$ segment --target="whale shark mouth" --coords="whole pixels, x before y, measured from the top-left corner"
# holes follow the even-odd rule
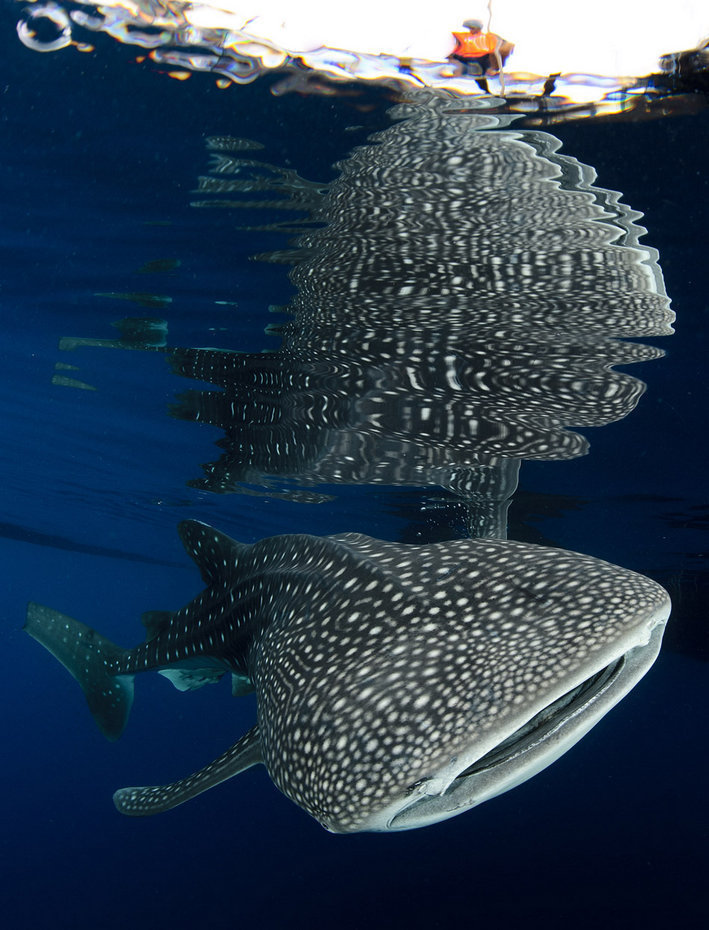
[[[625,663],[624,655],[582,682],[545,707],[504,740],[457,775],[457,779],[463,779],[502,764],[511,762],[514,758],[547,739],[554,733],[569,723],[581,709],[587,707],[594,702],[611,686],[621,673]]]
[[[639,644],[589,676],[544,707],[487,752],[462,769],[440,793],[426,793],[416,798],[410,795],[401,807],[387,818],[385,829],[391,831],[404,830],[439,822],[510,790],[543,770],[575,744],[627,693],[653,662],[661,643],[662,624],[652,631],[650,644]],[[375,825],[369,829],[381,830],[383,826]]]
[[[669,608],[665,605],[650,617],[642,636],[636,636],[624,653],[617,654],[605,665],[553,700],[485,753],[466,764],[463,759],[460,770],[441,791],[433,779],[422,787],[417,798],[410,794],[396,812],[390,810],[385,829],[395,831],[410,829],[442,821],[500,795],[521,784],[545,769],[574,745],[632,689],[653,664],[659,652]],[[378,824],[373,829],[383,829]]]

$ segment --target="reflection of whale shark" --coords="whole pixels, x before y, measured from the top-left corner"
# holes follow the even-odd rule
[[[670,333],[672,318],[654,250],[639,245],[638,214],[618,202],[619,194],[593,186],[594,170],[558,153],[559,141],[547,133],[497,128],[497,118],[453,109],[443,99],[396,111],[405,117],[340,163],[341,176],[317,196],[311,189],[312,215],[324,225],[299,237],[292,279],[297,288],[278,353],[251,355],[200,349],[175,350],[172,363],[180,374],[218,385],[219,392],[187,392],[174,415],[215,425],[224,430],[223,455],[195,485],[222,492],[278,474],[300,484],[374,483],[396,485],[441,485],[465,497],[505,500],[514,489],[518,463],[523,459],[560,460],[584,454],[588,440],[567,428],[597,426],[618,420],[632,411],[644,389],[642,382],[611,367],[659,357],[659,350],[620,339]],[[227,158],[222,151],[214,179],[203,179],[201,206],[229,206],[223,194],[265,184],[253,159]],[[274,176],[273,188],[282,194],[284,182]],[[302,210],[302,190],[297,187],[293,197]]]
[[[115,739],[123,729],[132,703],[134,673],[158,669],[183,691],[232,673],[235,693],[256,689],[258,724],[221,757],[191,777],[166,787],[121,789],[114,798],[120,811],[138,816],[168,809],[261,761],[278,788],[332,831],[405,830],[448,818],[526,780],[566,751],[631,688],[655,660],[670,603],[664,589],[646,578],[588,556],[504,540],[462,540],[426,546],[400,545],[353,534],[319,538],[305,535],[281,536],[244,546],[199,522],[181,524],[182,541],[201,569],[207,590],[176,614],[147,614],[148,641],[132,650],[119,649],[86,626],[47,608],[30,604],[26,629],[64,664],[82,685],[94,717],[106,735]]]

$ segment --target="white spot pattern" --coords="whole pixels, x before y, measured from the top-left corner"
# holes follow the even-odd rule
[[[303,535],[273,537],[246,547],[202,525],[191,521],[181,526],[183,540],[212,584],[195,601],[175,614],[171,626],[159,638],[131,652],[119,670],[126,673],[144,668],[143,650],[154,650],[155,662],[173,640],[181,648],[186,624],[188,649],[248,674],[256,689],[262,757],[274,782],[289,797],[331,829],[349,832],[493,728],[500,728],[511,714],[566,682],[575,686],[595,656],[635,627],[640,628],[668,599],[662,588],[646,578],[585,555],[504,540],[463,540],[423,546],[389,543],[354,534],[320,538]],[[210,566],[223,563],[226,550],[227,573],[221,578],[211,575]],[[412,568],[407,578],[402,577],[401,565]]]

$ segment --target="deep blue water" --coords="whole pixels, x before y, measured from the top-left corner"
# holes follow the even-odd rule
[[[669,587],[675,605],[662,655],[645,680],[574,749],[542,774],[506,795],[438,826],[400,835],[332,837],[278,792],[259,768],[164,816],[141,821],[121,818],[110,801],[116,787],[178,778],[222,751],[254,721],[251,700],[231,700],[226,684],[183,695],[155,675],[139,681],[131,724],[118,744],[108,744],[93,725],[75,682],[21,630],[27,600],[51,604],[128,645],[140,638],[139,615],[148,608],[178,608],[198,592],[201,584],[174,531],[179,519],[200,518],[247,542],[275,533],[360,531],[385,538],[421,538],[440,531],[434,512],[419,509],[432,489],[339,487],[327,506],[241,494],[217,495],[188,485],[215,456],[218,429],[171,418],[167,407],[190,385],[171,371],[164,353],[93,347],[59,350],[63,337],[117,339],[113,322],[129,315],[166,318],[171,346],[214,346],[254,352],[278,347],[268,306],[285,304],[293,294],[288,265],[250,261],[251,255],[288,247],[284,232],[239,229],[259,224],[257,212],[192,208],[198,176],[208,173],[207,136],[234,135],[262,142],[268,162],[292,168],[308,180],[328,182],[356,143],[387,124],[385,99],[270,96],[267,81],[223,93],[201,76],[181,84],[131,64],[126,50],[102,43],[98,55],[31,53],[15,41],[12,15],[4,15],[0,71],[1,191],[2,423],[0,539],[4,569],[2,705],[6,708],[2,829],[3,924],[18,928],[277,927],[449,927],[457,925],[694,926],[706,915],[707,782],[706,685],[709,644],[706,631],[707,431],[706,357],[709,350],[706,159],[708,114],[637,123],[584,123],[554,127],[565,152],[596,168],[599,182],[644,214],[645,242],[657,249],[677,320],[675,336],[650,340],[668,355],[631,369],[649,385],[635,412],[622,421],[590,431],[591,453],[570,462],[524,462],[510,517],[513,538],[543,539],[644,572]],[[101,294],[168,295],[172,302],[147,306]],[[93,386],[91,391],[51,383],[57,373]],[[148,262],[180,260],[165,271],[140,271]]]

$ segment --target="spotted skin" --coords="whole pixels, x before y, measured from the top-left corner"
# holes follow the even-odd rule
[[[284,535],[244,546],[203,524],[188,520],[179,527],[183,543],[200,567],[207,588],[190,604],[165,618],[153,638],[132,650],[121,651],[89,629],[45,608],[31,606],[26,627],[78,677],[94,710],[106,697],[106,682],[121,683],[143,670],[230,671],[255,688],[258,726],[206,769],[169,787],[121,789],[115,803],[127,814],[144,814],[166,809],[262,760],[275,784],[292,800],[336,833],[379,828],[380,812],[402,806],[423,784],[440,793],[469,765],[502,742],[550,704],[633,648],[646,644],[651,627],[664,623],[670,606],[665,591],[649,579],[585,555],[505,540],[471,539],[421,546],[390,543],[355,534],[332,536]]]

